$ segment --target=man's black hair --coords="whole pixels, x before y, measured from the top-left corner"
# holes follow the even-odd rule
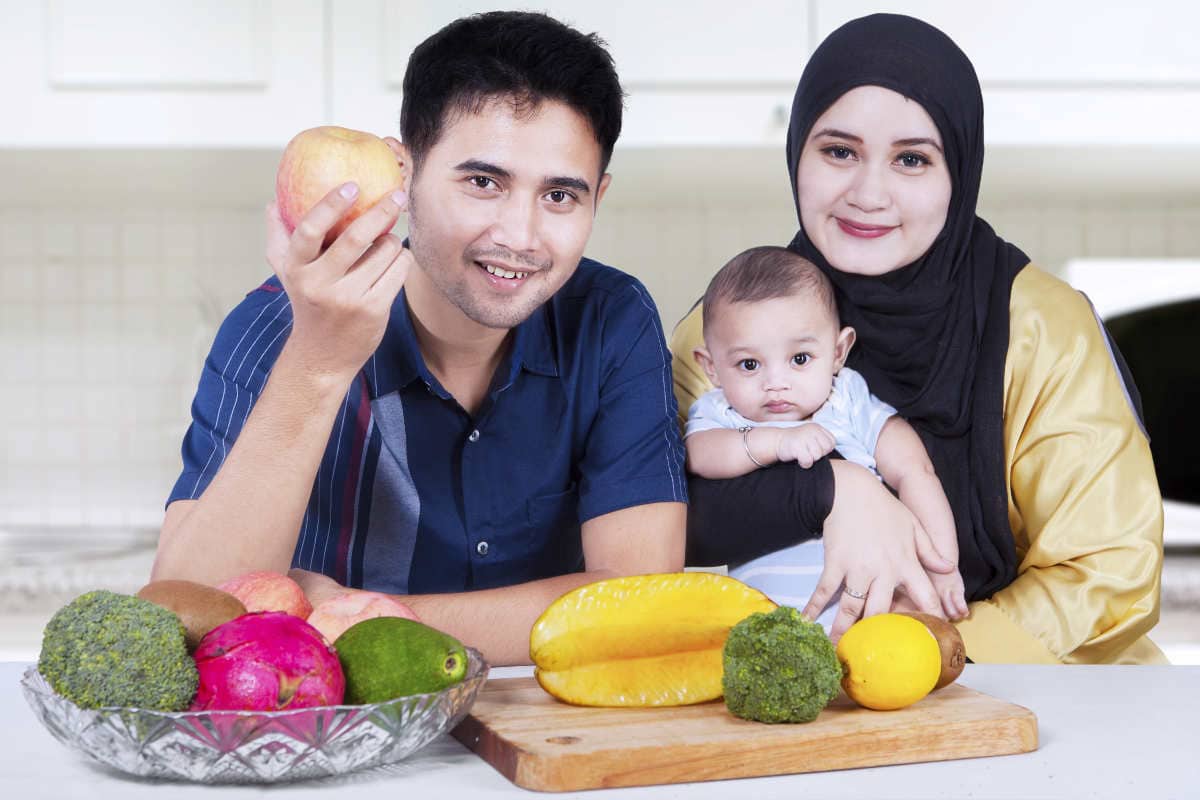
[[[497,11],[468,16],[454,21],[421,43],[411,54],[403,82],[403,96],[400,120],[401,136],[411,152],[415,169],[438,140],[446,125],[461,113],[479,113],[488,102],[501,98],[510,103],[518,116],[535,114],[541,102],[551,100],[566,104],[587,120],[601,149],[601,172],[605,172],[621,128],[623,94],[613,61],[597,34],[584,34],[542,13]]]

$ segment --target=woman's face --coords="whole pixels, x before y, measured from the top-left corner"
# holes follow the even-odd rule
[[[861,86],[845,93],[815,122],[799,159],[797,178],[801,223],[810,240],[833,267],[843,272],[867,275],[883,275],[918,260],[930,247],[945,225],[952,187],[939,132],[924,107],[894,91],[876,86]]]

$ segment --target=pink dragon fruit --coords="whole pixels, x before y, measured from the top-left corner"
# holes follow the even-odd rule
[[[274,711],[340,704],[343,699],[345,680],[336,652],[317,630],[301,619],[286,613],[270,611],[246,614],[222,624],[204,636],[194,654],[199,674],[199,688],[191,710],[235,710]]]

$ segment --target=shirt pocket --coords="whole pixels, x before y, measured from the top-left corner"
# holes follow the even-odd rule
[[[577,484],[573,484],[565,491],[539,495],[529,498],[526,503],[527,529],[527,546],[534,562],[538,564],[538,572],[541,577],[583,570],[583,561],[579,517],[579,490]]]

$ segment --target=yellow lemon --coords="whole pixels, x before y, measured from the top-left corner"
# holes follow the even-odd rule
[[[548,693],[567,703],[589,706],[671,706],[705,702],[722,696],[723,648],[731,628],[752,613],[773,611],[775,604],[760,592],[732,578],[709,573],[694,572],[621,577],[599,581],[571,591],[550,604],[531,630],[530,652],[538,682]]]
[[[941,654],[937,639],[924,624],[910,617],[888,613],[865,618],[851,626],[839,641],[835,652],[843,668],[842,688],[858,705],[877,710],[894,710],[911,705],[927,695],[937,683],[941,669]]]

